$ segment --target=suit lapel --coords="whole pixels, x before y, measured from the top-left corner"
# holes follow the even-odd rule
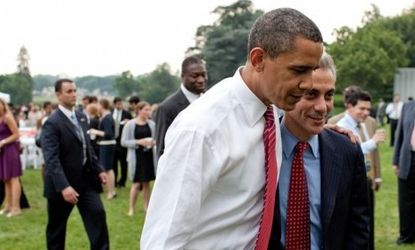
[[[340,156],[336,152],[336,145],[334,145],[327,132],[323,131],[319,136],[319,144],[321,156],[321,204],[322,210],[321,214],[323,229],[328,228],[329,223],[331,219],[336,199],[338,187],[340,181],[341,173],[341,164],[342,160]]]
[[[182,110],[187,107],[187,106],[191,104],[190,103],[186,97],[181,89],[179,89],[178,94],[179,98],[180,97],[178,102],[177,103],[178,108]]]
[[[75,129],[76,129],[75,127],[66,115],[59,109],[58,110],[60,117],[61,121],[62,120],[64,125],[72,134],[78,141],[82,143],[81,138],[80,139]]]

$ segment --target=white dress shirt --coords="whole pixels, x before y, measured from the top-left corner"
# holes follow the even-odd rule
[[[182,83],[180,87],[187,100],[188,100],[190,104],[191,103],[193,102],[201,96],[200,94],[195,94],[191,92],[185,87],[183,83]]]
[[[217,84],[201,97],[182,111],[172,124],[167,132],[165,142],[166,146],[165,151],[159,161],[157,176],[146,217],[141,240],[141,250],[171,249],[254,249],[263,207],[263,196],[265,181],[265,169],[263,135],[265,105],[254,95],[243,81],[238,70],[234,76],[226,79]],[[275,118],[277,139],[276,146],[278,171],[281,164],[281,155],[279,121]],[[277,110],[274,106],[274,114],[277,118]]]
[[[397,102],[393,102],[388,104],[386,108],[385,113],[390,117],[388,118],[393,119],[397,120],[400,118],[403,105],[403,102],[401,101]]]
[[[347,112],[346,112],[343,118],[338,121],[337,124],[339,126],[348,129],[352,131],[354,135],[358,137],[361,143],[360,145],[362,150],[363,154],[367,154],[373,151],[377,148],[376,142],[368,136],[367,129],[366,127],[362,128],[367,130],[363,132],[366,134],[364,135],[368,138],[361,138],[359,131],[358,124],[356,120]],[[362,124],[360,125],[365,126],[363,122]]]

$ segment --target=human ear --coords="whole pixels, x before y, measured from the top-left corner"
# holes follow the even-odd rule
[[[265,52],[262,48],[258,47],[256,47],[252,49],[249,54],[251,63],[256,72],[261,72],[264,70],[264,66]]]

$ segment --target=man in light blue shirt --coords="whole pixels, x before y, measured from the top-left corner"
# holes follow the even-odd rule
[[[324,129],[326,118],[332,109],[335,84],[335,66],[330,56],[324,52],[319,68],[313,72],[313,88],[307,92],[296,105],[295,109],[285,113],[281,126],[281,136],[283,149],[282,162],[279,180],[279,206],[281,233],[280,238],[280,245],[273,249],[286,249],[287,229],[287,213],[293,213],[288,209],[290,189],[291,173],[296,143],[301,142],[308,142],[308,147],[304,153],[304,169],[307,183],[310,231],[310,244],[312,250],[321,249],[332,250],[345,249],[367,249],[369,237],[369,204],[366,183],[366,174],[363,155],[358,145],[352,144],[348,138],[329,129]]]

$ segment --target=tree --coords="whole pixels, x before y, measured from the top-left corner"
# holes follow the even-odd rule
[[[140,98],[147,101],[151,103],[158,103],[162,101],[170,94],[177,90],[179,86],[180,82],[180,78],[172,74],[171,73],[170,66],[166,63],[157,66],[157,68],[149,74],[139,77],[138,80],[140,88],[139,94]]]
[[[402,40],[407,46],[407,52],[406,56],[409,60],[408,67],[415,67],[415,34],[414,30],[415,24],[415,7],[410,8],[412,9],[405,10],[402,14],[395,17],[387,18],[383,19],[380,24],[384,29],[391,30],[397,33]]]
[[[18,73],[14,73],[16,74],[2,75],[0,77],[0,92],[4,92],[10,94],[11,98],[11,102],[14,104],[20,105],[29,103],[32,99],[32,92],[33,84],[30,77],[23,76]]]
[[[5,75],[0,76],[0,91],[10,94],[12,103],[20,105],[29,103],[32,99],[33,85],[33,81],[30,74],[29,63],[30,58],[27,50],[23,45],[18,54],[17,59],[18,63],[17,68],[17,73],[13,74]]]
[[[219,6],[212,12],[220,16],[212,25],[200,26],[197,30],[195,38],[196,44],[188,49],[188,54],[196,54],[206,61],[210,85],[214,84],[224,78],[232,75],[237,68],[245,63],[247,51],[247,42],[250,29],[253,23],[264,11],[258,10],[254,10],[251,0],[240,0],[228,6]]]
[[[133,74],[129,71],[123,71],[120,77],[115,78],[114,86],[113,86],[115,91],[117,92],[120,97],[124,98],[131,95],[137,94],[139,90],[139,85],[137,80],[135,80]]]
[[[29,75],[30,77],[30,72],[29,65],[30,57],[28,53],[28,50],[23,46],[22,46],[18,54],[17,59],[18,63],[17,70],[18,73],[24,75]]]
[[[372,12],[367,12],[368,17],[362,19],[367,22],[362,28],[358,28],[356,32],[347,27],[340,28],[336,33],[338,36],[336,41],[328,46],[328,50],[335,60],[337,68],[337,89],[341,90],[350,85],[358,85],[370,91],[374,97],[389,96],[392,86],[394,76],[398,67],[406,66],[408,62],[406,55],[407,51],[407,47],[400,38],[399,34],[395,31],[384,29],[382,22],[384,20],[376,9]]]

